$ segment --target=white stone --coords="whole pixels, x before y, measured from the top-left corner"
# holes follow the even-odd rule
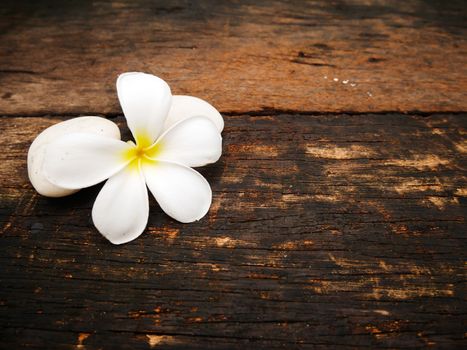
[[[40,133],[33,142],[30,147],[28,153],[28,175],[31,182],[36,191],[43,196],[52,197],[63,197],[74,193],[80,190],[72,190],[59,187],[49,182],[44,175],[42,171],[42,167],[46,148],[48,144],[60,137],[75,132],[82,132],[95,134],[116,139],[120,139],[120,132],[118,126],[111,121],[101,117],[86,116],[75,118],[61,122],[51,126]]]

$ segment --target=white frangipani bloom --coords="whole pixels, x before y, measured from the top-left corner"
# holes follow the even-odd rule
[[[59,131],[56,139],[43,141],[41,145],[40,164],[31,165],[36,147],[31,146],[28,162],[29,173],[32,183],[39,193],[52,196],[68,195],[82,188],[91,186],[108,179],[98,195],[92,210],[92,219],[99,232],[114,244],[126,243],[138,237],[146,228],[149,212],[148,187],[160,206],[169,216],[183,223],[199,220],[208,212],[212,199],[211,188],[205,178],[192,168],[216,162],[222,154],[222,139],[220,134],[223,128],[223,119],[217,110],[205,101],[191,96],[173,96],[166,82],[153,75],[133,72],[120,75],[117,80],[118,97],[129,127],[136,141],[122,142],[113,129],[106,133],[83,128],[81,132],[78,121],[75,129],[59,130],[58,124],[54,126]],[[40,176],[40,181],[32,181],[35,177]],[[103,131],[101,119],[99,127]],[[34,175],[30,169],[36,169]],[[89,118],[102,119],[97,117],[84,117]]]

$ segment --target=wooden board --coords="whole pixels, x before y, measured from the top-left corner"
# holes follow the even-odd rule
[[[222,1],[147,0],[87,1],[34,1],[2,0],[0,8],[0,349],[255,349],[466,348],[466,270],[467,136],[467,1],[413,0],[296,1],[258,0]],[[148,229],[139,239],[122,246],[113,246],[100,236],[91,222],[91,208],[101,185],[62,199],[44,199],[33,190],[27,179],[26,156],[30,143],[43,128],[77,115],[102,115],[119,123],[125,139],[130,139],[116,96],[115,78],[124,71],[152,72],[168,81],[174,94],[196,95],[209,101],[225,115],[223,155],[218,163],[199,169],[213,187],[213,204],[205,219],[186,226],[167,217],[152,198]]]
[[[222,161],[201,170],[213,187],[214,199],[210,213],[198,223],[183,225],[169,219],[152,200],[148,230],[138,239],[124,246],[112,246],[95,231],[90,220],[91,208],[100,185],[64,199],[47,199],[37,195],[27,181],[26,154],[29,144],[40,130],[60,120],[56,118],[0,118],[2,131],[0,161],[1,268],[0,273],[0,348],[127,349],[191,349],[426,348],[461,348],[465,343],[465,274],[466,140],[467,114],[403,115],[392,114],[344,115],[298,115],[281,114],[260,116],[246,115],[226,116]],[[125,129],[122,117],[115,119]]]
[[[188,94],[207,99],[223,112],[247,113],[252,111],[332,112],[375,112],[386,111],[459,112],[467,110],[467,58],[466,2],[461,0],[444,2],[424,0],[406,1],[265,1],[143,1],[32,1],[4,0],[0,6],[0,114],[18,115],[120,114],[114,86],[117,75],[126,71],[146,71],[167,79],[176,94]]]

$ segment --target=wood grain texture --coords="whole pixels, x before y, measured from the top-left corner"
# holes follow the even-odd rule
[[[467,348],[465,333],[467,321],[466,287],[467,101],[467,2],[418,0],[410,1],[277,1],[255,0],[229,1],[142,0],[128,1],[40,1],[2,0],[0,10],[0,162],[0,349],[254,349]],[[134,242],[114,247],[98,234],[91,221],[91,209],[100,185],[59,200],[40,197],[27,181],[26,152],[35,135],[48,126],[75,115],[96,114],[112,118],[126,131],[115,91],[116,75],[133,70],[151,72],[167,80],[176,94],[191,94],[206,99],[225,115],[223,156],[218,163],[199,169],[213,186],[213,204],[208,215],[199,222],[183,226],[166,216],[152,198],[148,230]]]
[[[0,9],[0,115],[61,115],[87,113],[118,114],[120,110],[115,95],[114,83],[118,74],[132,70],[150,72],[168,80],[176,94],[187,94],[205,98],[223,112],[275,111],[342,112],[416,111],[429,112],[449,111],[460,112],[467,110],[466,21],[467,3],[461,0],[444,2],[427,0],[401,1],[267,1],[263,0],[229,1],[124,1],[34,1],[3,0]]]
[[[60,120],[56,118],[1,118],[0,192],[0,262],[0,348],[127,349],[215,349],[426,348],[460,348],[465,346],[465,274],[466,140],[467,114],[437,114],[426,116],[389,114],[371,115],[279,115],[268,116],[238,115],[226,117],[222,161],[200,170],[212,184],[214,199],[209,215],[199,222],[186,226],[169,219],[152,200],[148,229],[138,240],[124,246],[112,246],[95,231],[89,218],[99,185],[64,199],[45,199],[36,194],[27,181],[25,152],[38,131]]]

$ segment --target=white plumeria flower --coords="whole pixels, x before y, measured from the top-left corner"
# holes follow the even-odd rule
[[[212,192],[209,184],[203,176],[191,168],[215,162],[220,158],[222,150],[222,139],[220,133],[223,128],[223,119],[217,110],[205,101],[191,96],[173,96],[166,82],[153,75],[141,73],[124,73],[117,78],[118,97],[129,127],[136,141],[123,142],[119,138],[104,136],[96,132],[72,132],[58,138],[47,145],[43,157],[42,174],[52,185],[70,192],[94,185],[108,179],[98,195],[92,210],[92,219],[99,232],[114,244],[126,243],[138,237],[147,225],[149,213],[148,187],[162,209],[171,217],[183,223],[189,223],[200,219],[208,212],[212,199]]]

